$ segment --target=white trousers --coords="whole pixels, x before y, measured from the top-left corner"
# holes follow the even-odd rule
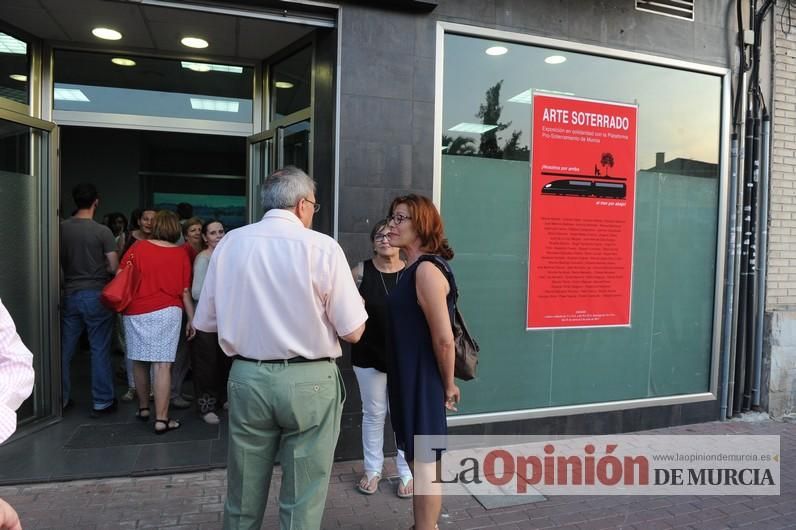
[[[364,471],[383,473],[384,422],[389,408],[387,389],[387,375],[373,368],[364,368],[353,366],[360,390],[363,416],[362,423],[362,438],[364,457]],[[405,459],[403,451],[399,450],[396,459],[398,474],[403,477],[411,476],[411,472]]]

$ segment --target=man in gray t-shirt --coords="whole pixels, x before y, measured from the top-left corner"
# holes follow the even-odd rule
[[[87,332],[91,354],[92,418],[116,411],[110,352],[114,313],[103,306],[100,301],[101,291],[116,271],[119,259],[114,238],[109,228],[98,223],[93,220],[98,204],[98,195],[95,187],[88,183],[75,185],[72,194],[78,209],[74,216],[61,223],[60,257],[63,275],[62,328],[61,332],[63,408],[71,404],[70,393],[71,388],[70,365],[84,327]]]

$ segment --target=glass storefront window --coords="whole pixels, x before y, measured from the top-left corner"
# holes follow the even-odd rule
[[[717,176],[719,151],[720,88],[721,80],[718,76],[573,52],[457,35],[445,35],[443,153],[447,155],[464,155],[513,160],[529,160],[531,129],[531,98],[535,90],[617,102],[634,103],[639,106],[638,169],[650,169],[663,161],[679,161],[666,167],[678,166],[687,174],[698,173],[694,176]],[[499,46],[507,51],[501,55],[488,55],[485,50]],[[477,133],[478,126],[497,126],[484,134]]]
[[[270,88],[272,103],[272,119],[275,120],[310,106],[311,98],[312,47],[307,47],[276,64],[271,67]]]
[[[252,123],[253,71],[250,67],[123,55],[113,55],[57,50],[54,59],[54,75],[55,79],[54,106],[56,110],[194,119],[242,123]]]
[[[710,384],[717,255],[721,158],[722,76],[577,52],[447,33],[444,38],[441,192],[441,207],[447,233],[456,254],[453,264],[461,294],[461,307],[481,345],[482,367],[478,382],[467,389],[461,412],[472,413],[577,405],[708,392]],[[526,330],[529,253],[530,164],[532,153],[532,96],[536,91],[638,105],[637,156],[631,306],[630,327]]]
[[[29,49],[27,43],[8,34],[0,32],[0,97],[19,103],[27,105],[29,101]]]

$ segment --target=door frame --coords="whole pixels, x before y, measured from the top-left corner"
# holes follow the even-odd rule
[[[40,193],[38,205],[41,213],[39,230],[41,274],[40,281],[42,297],[39,311],[40,325],[39,337],[41,352],[35,352],[34,367],[37,375],[32,396],[34,403],[34,416],[23,424],[12,439],[32,433],[60,420],[61,412],[60,390],[61,386],[60,326],[60,305],[59,244],[60,151],[59,128],[55,123],[16,112],[0,105],[0,119],[48,133],[49,137],[46,149],[42,148],[42,137],[34,132],[31,144],[30,163],[32,177],[39,180]]]
[[[260,202],[260,186],[265,177],[277,168],[283,166],[283,131],[289,126],[306,121],[310,121],[310,141],[312,141],[312,107],[307,107],[291,114],[272,121],[270,128],[247,137],[247,170],[248,194],[247,215],[249,223],[259,221],[258,214],[261,210]],[[260,145],[270,140],[271,144],[267,157],[268,161],[263,161],[259,149]],[[313,158],[312,154],[313,150],[309,148],[308,174],[312,175]]]

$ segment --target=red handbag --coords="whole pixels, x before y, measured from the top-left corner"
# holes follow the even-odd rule
[[[134,256],[131,251],[123,267],[109,283],[105,287],[102,291],[100,298],[101,303],[110,309],[118,313],[122,312],[128,307],[137,291],[140,284],[140,273],[133,260]]]

